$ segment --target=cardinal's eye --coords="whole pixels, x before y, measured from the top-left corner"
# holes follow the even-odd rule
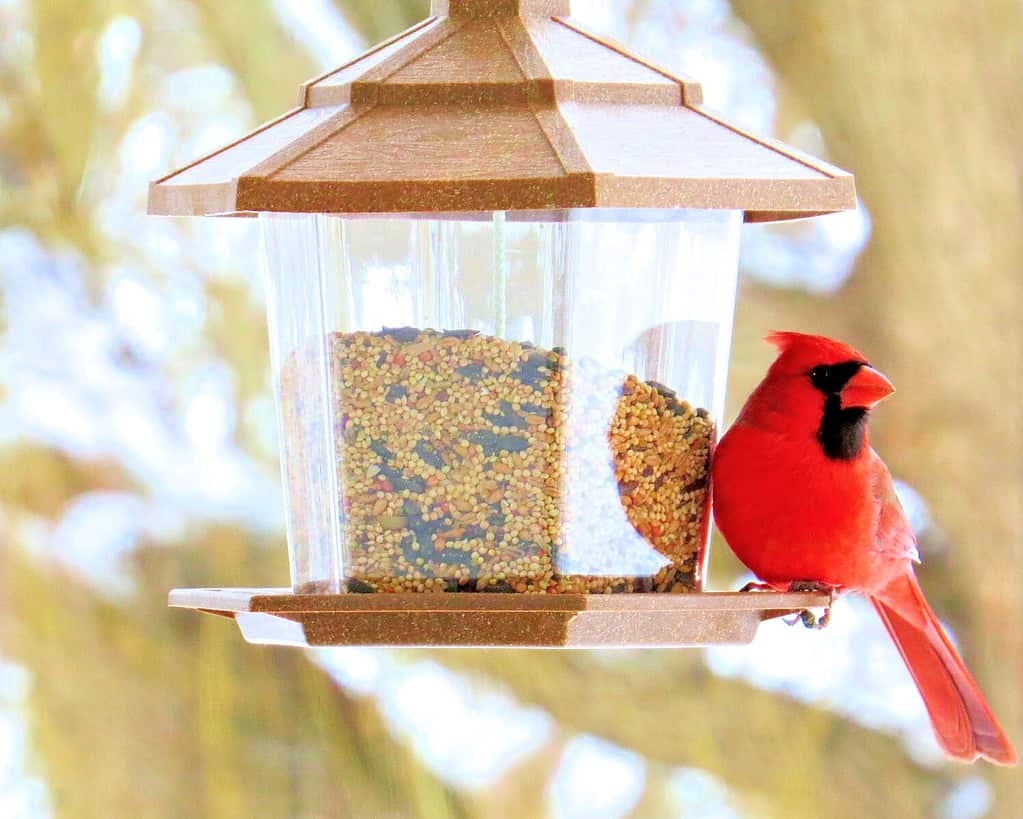
[[[807,375],[815,388],[827,394],[834,394],[840,392],[847,383],[864,364],[860,361],[849,361],[832,365],[818,365],[811,369]]]
[[[830,367],[822,365],[814,367],[808,374],[815,387],[819,389],[823,389],[827,387],[830,380]]]

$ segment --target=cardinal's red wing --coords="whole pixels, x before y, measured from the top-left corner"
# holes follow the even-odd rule
[[[917,541],[897,495],[892,478],[886,466],[879,456],[871,448],[870,453],[871,462],[870,467],[872,495],[878,508],[878,516],[874,539],[875,546],[880,551],[893,558],[920,562]]]

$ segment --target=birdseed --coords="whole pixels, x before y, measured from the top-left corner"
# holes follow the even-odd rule
[[[605,370],[589,359],[571,363],[562,349],[547,350],[466,330],[443,332],[404,327],[375,332],[333,333],[328,347],[346,590],[350,592],[499,592],[546,593],[676,592],[696,589],[696,569],[707,537],[709,456],[715,431],[707,410],[693,408],[663,384]],[[303,427],[302,403],[323,381],[292,357],[282,371],[282,417],[286,436],[296,436],[288,453],[301,451],[311,431]],[[291,535],[301,547],[313,532],[298,503],[293,510]],[[288,479],[291,492],[303,492],[307,464],[289,456]]]

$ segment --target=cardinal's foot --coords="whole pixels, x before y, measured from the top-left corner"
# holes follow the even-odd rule
[[[825,628],[830,623],[830,607],[826,607],[823,613],[819,619],[810,609],[804,609],[791,619],[784,621],[789,625],[794,625],[799,621],[807,628],[817,630]]]
[[[754,591],[771,591],[774,589],[770,584],[752,581],[744,585],[739,591],[743,593]]]
[[[791,581],[788,591],[791,593],[808,592],[813,592],[832,593],[832,587],[816,581]]]

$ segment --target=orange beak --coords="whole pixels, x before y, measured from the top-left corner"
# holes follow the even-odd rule
[[[863,365],[849,381],[841,393],[842,407],[861,407],[869,409],[893,393],[895,389],[889,379],[880,372],[868,365]]]

